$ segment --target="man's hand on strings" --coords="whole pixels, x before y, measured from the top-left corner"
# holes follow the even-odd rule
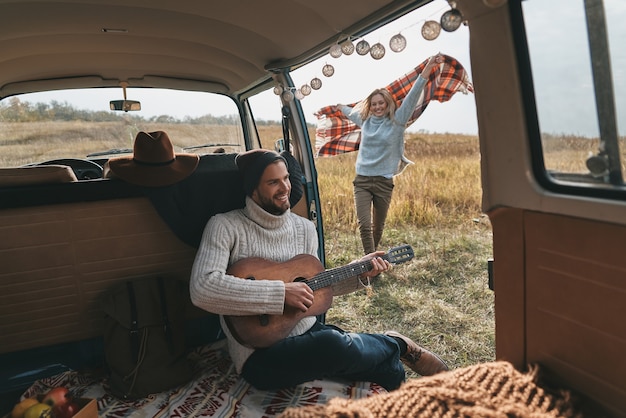
[[[300,282],[287,282],[285,285],[285,306],[294,308],[303,312],[305,312],[314,304],[314,295],[313,291],[306,283]]]

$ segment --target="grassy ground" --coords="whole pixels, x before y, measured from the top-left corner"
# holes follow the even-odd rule
[[[327,316],[327,320],[348,330],[363,332],[382,332],[388,329],[394,329],[412,337],[421,344],[439,354],[454,368],[495,359],[493,293],[488,289],[487,260],[491,254],[490,234],[480,228],[474,231],[449,228],[404,228],[400,230],[391,228],[387,231],[386,248],[399,243],[409,243],[415,251],[415,259],[407,263],[396,266],[373,283],[371,291],[363,291],[336,298],[333,306]],[[333,231],[326,236],[328,260],[329,266],[345,264],[348,253],[354,256],[357,244],[352,234]]]
[[[396,179],[393,200],[381,246],[385,250],[402,243],[411,244],[416,255],[412,261],[395,267],[372,284],[371,289],[336,298],[326,320],[351,331],[378,332],[393,329],[410,336],[445,359],[449,366],[455,368],[495,359],[494,295],[488,287],[487,261],[492,255],[492,235],[488,218],[481,213],[478,138],[448,135],[411,135],[407,140],[406,153],[415,163]],[[363,255],[355,218],[352,197],[355,153],[317,160],[320,190],[322,196],[327,262],[329,267],[343,265]]]

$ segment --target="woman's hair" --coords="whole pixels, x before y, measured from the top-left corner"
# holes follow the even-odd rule
[[[394,120],[395,113],[396,107],[396,102],[390,92],[385,88],[379,88],[370,93],[368,97],[364,100],[359,103],[355,106],[354,111],[358,112],[362,120],[364,121],[370,116],[371,110],[371,102],[374,95],[380,94],[388,105],[387,110],[387,114],[390,119]]]

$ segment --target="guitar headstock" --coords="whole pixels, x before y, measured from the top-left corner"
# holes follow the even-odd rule
[[[386,255],[387,260],[392,264],[398,264],[403,263],[409,261],[414,258],[414,252],[411,246],[407,244],[391,248]]]

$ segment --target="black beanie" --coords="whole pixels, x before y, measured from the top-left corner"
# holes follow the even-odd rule
[[[289,200],[292,207],[296,205],[303,196],[304,192],[302,182],[303,177],[303,173],[299,163],[292,154],[285,150],[279,154],[287,161],[287,163],[292,187],[290,196]]]
[[[278,153],[270,150],[260,149],[255,149],[237,155],[235,161],[242,178],[244,190],[247,195],[251,196],[254,190],[257,186],[262,175],[266,167],[270,164],[278,160],[283,161],[288,168],[287,160]]]

